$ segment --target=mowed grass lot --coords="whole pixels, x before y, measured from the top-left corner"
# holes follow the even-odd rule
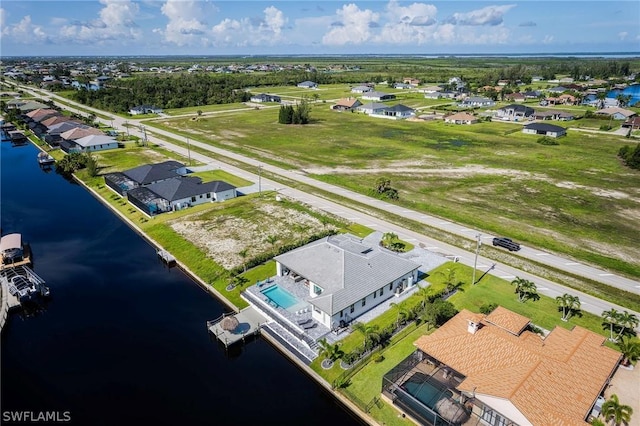
[[[640,230],[640,173],[624,167],[616,155],[621,146],[631,143],[626,139],[602,134],[590,134],[569,130],[569,135],[558,140],[559,146],[546,146],[536,143],[538,136],[522,134],[518,124],[491,122],[465,126],[446,124],[441,121],[421,122],[397,121],[371,118],[359,113],[329,111],[329,104],[318,103],[312,106],[312,123],[305,126],[285,126],[277,123],[278,109],[228,113],[209,118],[163,120],[164,128],[191,133],[194,138],[285,167],[304,169],[319,179],[369,194],[376,179],[382,176],[391,178],[392,186],[400,191],[400,203],[408,207],[442,216],[494,233],[508,235],[524,243],[550,249],[640,278],[640,246],[636,243]]]

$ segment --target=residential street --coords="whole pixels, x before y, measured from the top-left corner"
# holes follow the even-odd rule
[[[190,155],[192,159],[214,166],[233,174],[258,183],[260,171],[265,171],[346,197],[375,208],[384,210],[466,238],[474,243],[479,231],[457,224],[350,191],[339,187],[314,180],[298,170],[287,170],[247,157],[186,138],[173,133],[145,126],[144,130],[148,140],[186,157],[188,153],[187,149],[168,142],[162,137],[169,137],[211,152],[210,157],[191,151]],[[460,263],[473,267],[475,254],[430,238],[426,236],[311,194],[300,191],[262,177],[260,181],[262,190],[276,190],[282,194],[348,220],[356,222],[382,232],[395,232],[401,239],[451,257],[458,257]],[[577,275],[586,277],[634,293],[640,293],[640,282],[630,279],[543,251],[524,246],[516,255]],[[518,276],[535,282],[539,293],[554,298],[565,293],[579,296],[583,310],[599,315],[605,310],[613,308],[620,310],[628,310],[545,279],[498,262],[489,273],[508,280]],[[127,119],[81,105],[82,109],[93,110],[95,113],[113,117],[112,121],[98,118],[103,123],[112,124],[119,131],[126,132],[125,121],[129,123],[129,133],[142,137],[143,127],[137,128],[132,126],[145,125],[132,118]],[[217,154],[233,158],[255,167],[252,173],[216,160]],[[478,278],[495,262],[483,256],[483,251],[481,247],[477,262]],[[480,238],[483,244],[491,244],[492,235],[482,234]],[[83,114],[65,105],[59,104],[62,108]],[[49,97],[55,101],[57,97],[49,92]],[[74,102],[64,99],[67,104]]]

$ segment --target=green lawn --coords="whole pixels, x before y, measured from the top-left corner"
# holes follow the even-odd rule
[[[228,104],[223,104],[205,105],[201,106],[180,108],[168,109],[163,111],[165,114],[173,116],[177,115],[190,114],[197,114],[198,111],[202,111],[203,113],[216,112],[226,111],[240,109],[251,109],[251,107],[246,105],[243,103],[232,103]]]
[[[242,187],[247,186],[252,184],[252,182],[236,176],[222,170],[209,170],[189,174],[189,176],[196,176],[201,178],[205,182],[214,181],[218,180],[226,182],[236,187]]]

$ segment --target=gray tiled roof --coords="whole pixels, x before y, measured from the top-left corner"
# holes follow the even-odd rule
[[[564,128],[559,126],[543,123],[532,123],[524,126],[525,129],[532,129],[537,131],[554,132],[564,132],[567,130]]]
[[[275,260],[296,273],[308,279],[322,288],[324,293],[309,302],[332,315],[348,307],[368,295],[399,278],[413,271],[420,266],[416,263],[402,258],[375,245],[363,244],[362,240],[348,234],[326,237],[276,257]]]
[[[215,181],[203,183],[200,178],[194,177],[178,177],[167,179],[150,185],[145,187],[160,197],[169,201],[173,201],[200,195],[207,193],[214,193],[235,188],[234,186],[222,181]]]
[[[123,171],[123,173],[132,180],[142,185],[178,176],[176,170],[184,166],[184,165],[176,161],[169,160],[158,164],[149,164]]]

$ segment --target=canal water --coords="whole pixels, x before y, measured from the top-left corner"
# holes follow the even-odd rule
[[[168,269],[159,262],[152,247],[81,187],[52,172],[46,173],[36,164],[37,149],[31,145],[16,147],[6,142],[0,144],[1,224],[3,233],[20,232],[33,249],[35,271],[46,280],[51,292],[50,301],[25,313],[11,313],[1,335],[1,424],[7,424],[8,415],[18,411],[57,412],[60,419],[67,411],[73,425],[353,425],[360,424],[329,395],[268,343],[259,338],[228,353],[209,337],[204,323],[221,315],[223,306],[177,269]]]

